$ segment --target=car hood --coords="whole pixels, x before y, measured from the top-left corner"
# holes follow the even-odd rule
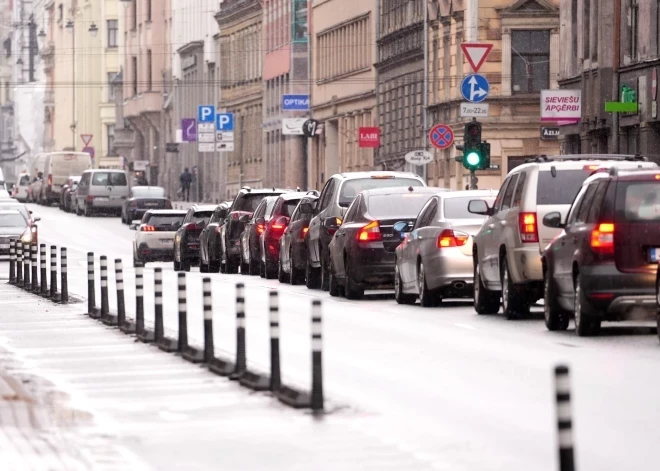
[[[24,227],[0,227],[0,236],[19,236],[23,234],[26,230],[26,228]]]

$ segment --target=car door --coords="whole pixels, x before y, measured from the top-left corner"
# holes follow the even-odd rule
[[[325,217],[326,210],[330,204],[336,185],[336,180],[332,177],[325,185],[317,202],[316,214],[312,219],[309,226],[308,239],[308,247],[310,260],[315,264],[319,263],[320,259],[319,246],[319,241],[323,227],[323,220]]]
[[[416,268],[417,257],[421,251],[421,246],[426,237],[424,229],[429,225],[438,207],[438,197],[432,197],[425,205],[420,212],[410,233],[406,234],[406,238],[402,254],[402,259],[400,265],[401,280],[404,284],[404,288],[407,289],[415,283],[417,277]]]
[[[181,251],[181,247],[182,239],[185,233],[185,229],[187,224],[188,224],[192,221],[194,213],[194,209],[190,208],[187,213],[181,225],[176,231],[174,244],[175,258],[177,254],[179,257],[182,255]]]
[[[362,202],[362,197],[360,194],[353,202],[349,208],[342,223],[331,240],[329,248],[332,268],[331,268],[337,276],[343,278],[345,273],[344,258],[344,253],[349,235],[349,227],[354,224],[357,219],[357,215]]]
[[[479,235],[481,242],[478,247],[479,254],[481,262],[481,274],[485,281],[490,284],[499,285],[500,280],[499,269],[499,247],[501,223],[503,216],[502,212],[506,211],[503,207],[503,203],[505,196],[512,196],[513,189],[515,187],[514,176],[517,178],[517,175],[510,175],[504,182],[499,192],[493,207],[493,214],[486,221],[483,226]],[[510,195],[509,191],[509,187],[513,188]]]

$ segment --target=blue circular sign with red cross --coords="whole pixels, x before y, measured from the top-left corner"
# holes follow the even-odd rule
[[[429,136],[431,143],[433,146],[439,149],[445,149],[449,147],[453,144],[454,140],[454,135],[453,131],[449,125],[443,124],[438,124],[433,127],[430,131]]]

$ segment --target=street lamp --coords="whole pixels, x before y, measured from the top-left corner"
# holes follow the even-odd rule
[[[42,28],[39,33],[38,36],[41,39],[43,39],[47,36],[43,28]]]
[[[72,32],[74,28],[74,22],[72,20],[68,20],[68,21],[65,26],[68,30]]]
[[[93,22],[89,28],[88,30],[92,37],[96,37],[98,33],[99,29],[95,23]]]

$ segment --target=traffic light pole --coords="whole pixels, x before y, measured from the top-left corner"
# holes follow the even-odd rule
[[[478,180],[476,174],[474,170],[471,170],[470,173],[470,190],[474,190],[478,189],[477,184]]]

